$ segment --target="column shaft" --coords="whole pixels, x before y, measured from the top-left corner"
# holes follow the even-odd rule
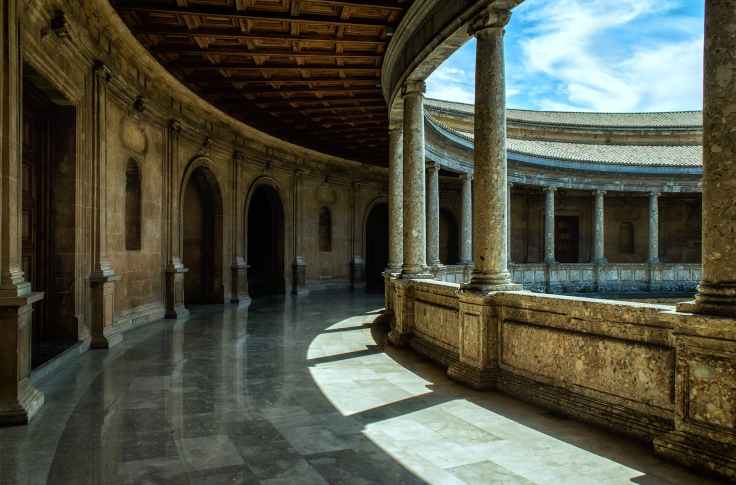
[[[403,137],[403,127],[391,128],[389,135],[389,189],[388,194],[389,216],[389,256],[388,269],[393,273],[400,273],[403,262]]]
[[[403,204],[404,218],[403,222],[404,226],[404,257],[402,273],[402,278],[432,277],[427,273],[426,260],[426,236],[425,173],[424,118],[423,99],[424,83],[413,83],[406,86],[404,100],[404,164],[403,168],[404,198]]]
[[[552,187],[546,187],[545,191],[545,262],[548,264],[553,264],[556,262],[555,247],[555,196],[556,188]]]
[[[304,169],[296,169],[293,174],[292,187],[292,212],[293,222],[292,226],[294,232],[293,237],[294,259],[292,265],[292,294],[298,295],[307,293],[306,284],[306,267],[303,255],[302,233],[303,231],[302,206],[302,189],[304,173]]]
[[[489,10],[470,27],[477,37],[475,92],[474,160],[475,166],[473,194],[473,234],[474,270],[467,289],[484,292],[499,289],[517,289],[511,282],[507,258],[507,173],[505,84],[504,50],[503,44],[504,28],[510,18],[510,12],[503,10]]]
[[[606,264],[605,251],[605,191],[601,190],[596,190],[594,198],[594,235],[593,258],[593,262],[596,264]]]
[[[659,262],[659,208],[658,203],[660,194],[655,192],[649,193],[649,223],[648,246],[648,263],[655,263]]]
[[[736,139],[733,135],[733,128],[736,124],[736,112],[733,108],[733,101],[736,97],[736,38],[733,34],[736,23],[736,0],[707,0],[705,11],[704,88],[703,123],[703,235],[702,254],[703,274],[696,299],[695,312],[736,316],[736,245],[733,240],[736,229],[736,207],[732,195],[736,193]]]
[[[428,185],[427,204],[427,257],[429,265],[435,267],[440,265],[439,250],[439,214],[440,210],[439,203],[439,165],[435,162],[427,162],[427,181]]]
[[[462,189],[461,224],[460,244],[461,258],[461,263],[467,265],[473,263],[472,254],[472,196],[472,175],[467,174],[463,174],[461,178],[463,182]]]

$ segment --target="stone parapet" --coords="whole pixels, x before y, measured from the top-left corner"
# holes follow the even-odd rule
[[[580,420],[602,426],[653,443],[657,452],[691,466],[703,468],[730,478],[736,478],[736,391],[732,384],[736,371],[736,326],[732,319],[673,312],[669,306],[530,293],[523,291],[482,293],[463,291],[460,285],[436,281],[391,279],[388,293],[396,312],[390,337],[391,342],[406,345],[447,369],[449,377],[477,389],[496,389]]]

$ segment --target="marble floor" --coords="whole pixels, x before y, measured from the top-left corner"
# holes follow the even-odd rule
[[[558,416],[494,392],[477,393],[448,381],[441,370],[408,351],[383,346],[384,334],[370,325],[382,305],[382,298],[358,293],[316,293],[300,299],[257,300],[247,311],[222,306],[194,308],[192,319],[186,322],[161,321],[127,333],[125,341],[110,351],[92,351],[39,383],[48,403],[29,426],[0,429],[0,484],[7,484],[326,484],[586,484],[645,484],[716,483],[656,458],[645,445]]]

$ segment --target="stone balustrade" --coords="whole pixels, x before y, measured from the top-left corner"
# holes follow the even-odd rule
[[[657,452],[736,478],[736,466],[732,447],[736,442],[736,392],[732,378],[736,373],[736,332],[729,320],[674,312],[667,306],[522,292],[495,292],[475,300],[458,284],[427,280],[405,280],[390,278],[388,296],[395,309],[391,332],[402,335],[401,341],[447,369],[449,376],[477,388],[498,390],[587,422],[603,426],[654,443]],[[660,273],[686,271],[693,277],[700,271],[685,265],[672,265]],[[695,442],[702,449],[692,450]]]

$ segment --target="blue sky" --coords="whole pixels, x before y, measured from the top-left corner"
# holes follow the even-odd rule
[[[703,0],[527,0],[514,10],[506,32],[507,105],[511,108],[574,111],[598,111],[617,112],[699,110],[702,106]],[[474,98],[475,39],[456,51],[428,80],[427,96],[456,101],[472,103]]]

